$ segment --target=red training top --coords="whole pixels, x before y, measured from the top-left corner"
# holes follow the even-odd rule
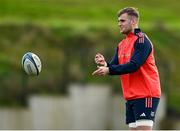
[[[159,76],[157,68],[155,64],[154,54],[153,56],[154,51],[152,47],[152,50],[147,58],[143,64],[134,72],[126,74],[120,75],[121,85],[122,83],[122,89],[124,97],[126,100],[130,100],[139,98],[152,97],[160,98],[161,93]],[[130,61],[131,58],[134,51],[134,45],[137,40],[140,42],[138,43],[143,43],[145,38],[144,37],[148,38],[143,34],[141,33],[138,35],[133,33],[129,33],[126,37],[126,38],[121,41],[118,46],[118,60],[119,64],[124,64]]]

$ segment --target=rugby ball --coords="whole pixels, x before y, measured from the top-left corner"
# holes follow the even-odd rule
[[[41,70],[42,67],[40,58],[35,54],[31,52],[28,52],[24,54],[22,58],[22,67],[28,76],[29,75],[40,75],[38,74],[42,71]]]

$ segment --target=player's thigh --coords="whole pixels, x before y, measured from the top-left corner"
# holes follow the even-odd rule
[[[143,99],[138,99],[134,101],[134,112],[135,116],[136,126],[152,126],[154,121],[156,112],[159,102],[159,98],[141,98]]]
[[[136,127],[135,122],[135,117],[132,104],[131,101],[127,101],[126,104],[126,124],[128,124],[130,128],[135,128]]]

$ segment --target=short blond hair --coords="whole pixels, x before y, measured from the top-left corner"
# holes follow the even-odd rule
[[[133,16],[139,19],[139,13],[137,8],[131,7],[128,7],[124,8],[117,12],[119,13],[117,14],[119,18],[122,14],[126,13],[130,16]]]

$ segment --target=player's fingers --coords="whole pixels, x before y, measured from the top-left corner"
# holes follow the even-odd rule
[[[101,71],[97,74],[100,76],[104,76],[105,75],[104,72]]]
[[[98,70],[100,67],[98,64],[97,66]]]
[[[95,59],[95,63],[98,64],[103,64],[104,62],[104,60],[100,59]]]
[[[98,69],[93,72],[92,75],[98,75],[101,70],[99,67]]]
[[[101,54],[97,53],[95,56],[95,58],[97,58],[101,56]]]
[[[94,62],[97,64],[100,64],[102,62],[98,60]]]
[[[95,61],[98,61],[99,59],[100,58],[95,58]]]
[[[100,58],[95,58],[95,61],[104,61],[104,59],[99,57]]]
[[[100,64],[100,61],[99,60],[95,60],[96,65],[97,64]]]
[[[95,56],[95,59],[101,59],[103,58],[99,56]]]
[[[99,53],[98,52],[95,56],[95,58],[103,58],[103,55]]]
[[[97,56],[96,58],[100,59],[104,59],[105,58],[101,55]]]
[[[100,57],[96,55],[95,58],[96,59]]]
[[[92,74],[92,75],[96,75],[97,71],[96,69]]]
[[[97,70],[93,72],[92,75],[96,75],[97,74]]]

